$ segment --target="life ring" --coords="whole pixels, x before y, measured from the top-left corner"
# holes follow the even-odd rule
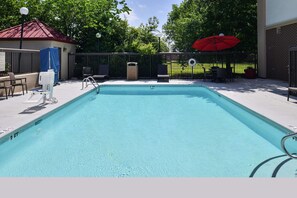
[[[192,67],[194,67],[196,64],[196,60],[194,58],[190,58],[192,59],[189,59],[188,64]]]

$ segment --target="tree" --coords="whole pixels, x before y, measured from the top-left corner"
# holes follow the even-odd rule
[[[98,32],[103,36],[100,43],[101,49],[105,48],[105,51],[113,51],[116,45],[111,45],[109,41],[113,38],[121,38],[122,28],[123,23],[119,16],[122,13],[129,12],[130,10],[124,0],[119,1],[115,0],[48,0],[44,1],[45,10],[51,10],[51,14],[40,16],[43,21],[47,21],[53,27],[57,28],[65,34],[73,38],[78,42],[80,47],[79,50],[87,52],[92,51],[97,51],[96,45],[93,44],[98,42],[95,36]]]
[[[147,24],[141,24],[138,28],[130,27],[129,26],[127,21],[120,18],[120,14],[131,12],[125,0],[2,0],[0,7],[1,10],[0,15],[1,19],[0,24],[1,29],[7,28],[21,23],[21,16],[18,10],[25,5],[29,10],[29,15],[26,16],[26,22],[36,18],[75,40],[78,44],[77,52],[98,52],[98,44],[99,44],[101,51],[110,52],[121,52],[125,51],[147,53],[155,53],[158,49],[158,38],[151,33],[158,27],[159,22],[156,17],[149,18]],[[169,50],[163,42],[160,43],[164,51]],[[99,33],[103,36],[99,39],[96,38],[96,33]]]
[[[24,7],[25,3],[24,1],[14,0],[1,0],[0,9],[0,19],[1,17],[0,24],[0,30],[13,26],[14,26],[21,23],[21,16],[19,12],[19,10],[23,5]]]
[[[132,52],[138,52],[142,54],[154,54],[158,52],[159,44],[159,40],[157,36],[154,33],[158,27],[159,22],[157,18],[155,17],[151,17],[153,18],[149,18],[147,23],[146,24],[142,24],[137,28],[133,27],[129,27],[127,33],[125,43],[125,51]],[[161,51],[168,51],[168,47],[165,45],[163,41],[161,41]]]
[[[80,47],[79,50],[90,51],[94,51],[96,40],[95,34],[99,32],[104,36],[103,43],[100,44],[104,45],[108,50],[113,50],[116,46],[108,43],[112,38],[121,38],[122,29],[123,22],[120,18],[120,14],[130,11],[125,0],[2,0],[1,5],[1,10],[0,15],[1,19],[0,24],[1,29],[20,24],[21,22],[21,17],[19,13],[19,7],[26,6],[29,10],[29,14],[26,18],[26,20],[30,20],[36,18],[46,23],[50,26],[66,35],[71,37],[77,41]]]
[[[163,27],[169,39],[174,41],[176,49],[182,51],[192,51],[191,44],[197,39],[222,33],[226,35],[233,35],[237,37],[242,41],[238,46],[238,50],[255,51],[256,49],[257,30],[256,5],[257,0],[214,0],[210,1],[202,0],[185,0],[178,6],[174,4],[172,10],[169,14],[167,22]]]

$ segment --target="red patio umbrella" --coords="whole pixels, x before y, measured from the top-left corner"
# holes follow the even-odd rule
[[[220,51],[226,49],[231,48],[237,45],[240,41],[239,39],[233,36],[230,36],[218,35],[216,36],[212,36],[197,40],[193,43],[192,48],[196,49],[200,51]]]

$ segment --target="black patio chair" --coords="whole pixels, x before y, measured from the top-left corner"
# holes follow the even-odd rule
[[[167,67],[167,65],[163,64],[159,64],[158,67],[157,83],[158,82],[169,82],[169,77]]]
[[[288,102],[289,100],[289,96],[293,94],[296,95],[297,93],[297,87],[288,87],[287,100]]]
[[[98,65],[97,69],[96,74],[95,73],[92,77],[95,79],[109,79],[109,65],[107,64],[102,64]]]
[[[212,77],[212,81],[215,82],[218,80],[218,76],[217,75],[219,67],[217,66],[212,66],[210,69],[210,70]]]
[[[222,68],[217,68],[216,75],[216,81],[221,82],[226,82],[226,80],[227,74],[226,69]]]
[[[82,74],[83,78],[86,78],[93,75],[93,72],[91,67],[83,67]]]
[[[206,71],[206,68],[203,66],[202,66],[204,74],[203,72],[204,76],[203,77],[203,81],[206,81],[208,79],[212,80],[213,79],[213,75],[212,71]]]

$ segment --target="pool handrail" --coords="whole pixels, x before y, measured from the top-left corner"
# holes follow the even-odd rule
[[[100,87],[96,80],[91,76],[87,76],[89,77],[84,78],[82,82],[82,91],[84,88],[84,84],[83,86],[84,82],[86,83],[85,88],[88,86],[88,82],[90,82],[94,87],[95,89],[96,87],[96,92],[98,95],[100,91]]]
[[[287,139],[292,138],[295,136],[297,137],[297,132],[295,133],[291,133],[283,137],[281,141],[281,146],[285,153],[290,157],[294,159],[297,159],[297,155],[293,153],[294,154],[289,153],[289,152],[286,148],[285,143]]]

